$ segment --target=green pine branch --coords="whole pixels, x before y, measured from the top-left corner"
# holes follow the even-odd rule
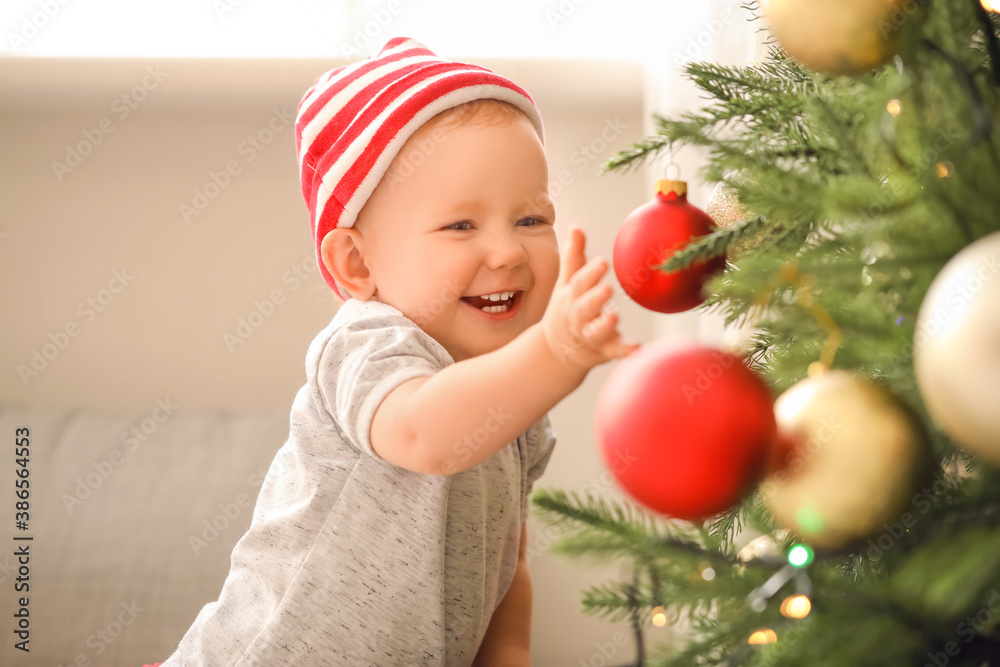
[[[740,222],[727,229],[716,229],[711,233],[690,243],[681,250],[675,252],[665,264],[654,268],[667,271],[674,271],[685,268],[695,261],[705,261],[724,254],[726,250],[734,241],[752,237],[761,231],[766,225],[766,221],[761,218],[752,218]]]
[[[797,298],[798,286],[781,281],[781,268],[794,265],[815,303],[833,319],[843,337],[833,365],[884,383],[924,424],[933,450],[934,477],[911,501],[905,514],[860,542],[818,554],[805,573],[814,607],[805,621],[788,620],[777,611],[782,598],[803,583],[800,576],[772,596],[761,611],[751,610],[747,600],[784,565],[781,559],[740,560],[734,553],[748,528],[773,537],[782,554],[796,537],[777,538],[775,522],[756,493],[740,506],[700,524],[670,521],[625,504],[559,492],[538,492],[533,500],[545,519],[563,531],[553,548],[563,554],[627,562],[637,575],[629,585],[609,582],[584,591],[585,612],[610,620],[643,619],[657,602],[692,625],[685,643],[660,650],[647,664],[675,667],[921,665],[955,641],[958,624],[1000,597],[1000,471],[962,456],[925,408],[913,371],[916,320],[927,289],[942,266],[969,242],[1000,231],[1000,22],[976,0],[917,3],[901,25],[900,59],[858,77],[829,77],[813,73],[773,48],[763,63],[746,68],[691,62],[684,72],[710,101],[699,109],[670,118],[654,115],[655,132],[607,160],[603,171],[627,171],[665,152],[691,146],[705,149],[704,178],[728,183],[742,207],[743,221],[693,241],[657,268],[671,272],[741,248],[724,273],[712,277],[703,309],[720,313],[727,323],[754,326],[746,362],[766,379],[776,395],[802,379],[831,334]],[[952,665],[975,667],[1000,660],[1000,616],[975,626]],[[750,633],[765,626],[777,632],[778,644],[758,647],[746,644]]]

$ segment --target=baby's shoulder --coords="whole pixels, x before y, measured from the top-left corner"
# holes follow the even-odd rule
[[[316,336],[310,345],[306,357],[307,377],[313,369],[317,380],[325,373],[345,367],[369,374],[390,372],[401,366],[411,366],[415,363],[435,369],[440,369],[455,362],[444,347],[395,307],[378,301],[363,301],[348,299],[340,308],[328,326]]]
[[[363,301],[348,299],[338,310],[330,322],[315,338],[311,347],[326,348],[341,346],[356,349],[360,342],[370,339],[374,339],[419,340],[427,335],[400,311],[391,305],[375,301]]]

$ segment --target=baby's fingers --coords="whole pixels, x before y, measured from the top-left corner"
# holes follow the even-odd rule
[[[589,262],[574,274],[570,280],[571,293],[574,298],[578,298],[588,290],[595,286],[608,269],[608,261],[601,257],[596,257]]]
[[[610,359],[615,359],[624,358],[641,347],[640,343],[631,342],[627,342],[619,337],[607,343],[602,350],[605,356]]]
[[[599,350],[601,355],[606,359],[622,358],[639,348],[640,344],[624,340],[617,331],[618,317],[615,311],[605,311],[598,319],[594,320],[593,326],[588,333],[592,345]]]
[[[601,315],[604,304],[612,297],[612,288],[605,283],[598,283],[592,287],[580,296],[575,303],[575,307],[582,322],[589,323],[593,321]]]

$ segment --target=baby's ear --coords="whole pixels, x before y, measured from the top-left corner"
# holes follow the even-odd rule
[[[351,228],[336,228],[326,234],[321,244],[321,255],[326,268],[338,285],[343,286],[353,298],[363,301],[369,300],[375,292],[375,283],[364,253],[364,239],[358,230]]]

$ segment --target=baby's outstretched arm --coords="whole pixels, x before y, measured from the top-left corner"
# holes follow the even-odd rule
[[[559,277],[542,321],[532,326],[508,344],[492,352],[452,364],[432,376],[411,379],[391,391],[381,403],[372,420],[370,436],[373,449],[383,459],[411,471],[432,474],[452,474],[470,468],[510,443],[582,383],[588,371],[596,365],[627,355],[639,345],[623,342],[617,330],[617,314],[601,310],[612,294],[611,286],[598,282],[609,266],[602,257],[587,262],[584,252],[585,237],[581,229],[573,227],[562,259]],[[472,434],[488,433],[486,441],[473,440]],[[441,406],[447,406],[447,418],[441,418]]]

